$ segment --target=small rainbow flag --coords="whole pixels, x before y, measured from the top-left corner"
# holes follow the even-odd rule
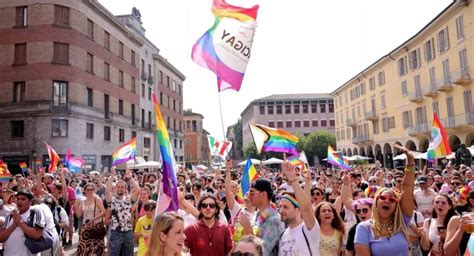
[[[11,175],[8,169],[8,167],[6,163],[1,160],[0,161],[0,182],[8,182],[12,176]]]
[[[251,55],[251,48],[255,31],[257,14],[259,6],[256,5],[250,8],[245,8],[229,5],[223,0],[214,0],[212,9],[215,19],[213,26],[200,38],[197,41],[193,47],[191,56],[194,62],[210,70],[216,74],[218,82],[218,91],[229,89],[239,91],[244,77],[245,71]]]
[[[34,162],[36,167],[38,167],[42,166],[42,161],[38,159],[35,159]]]
[[[163,188],[163,193],[161,194],[157,204],[157,208],[155,212],[155,216],[167,211],[178,211],[178,205],[177,183],[176,172],[176,164],[167,128],[160,110],[158,100],[155,93],[152,93],[156,124],[156,134],[160,150],[162,162]]]
[[[119,164],[125,163],[131,159],[135,159],[136,153],[136,137],[128,141],[123,144],[113,152],[112,157],[113,161],[111,166],[115,166]]]
[[[52,173],[56,171],[57,169],[57,165],[58,165],[60,161],[60,157],[59,156],[53,148],[45,142],[44,142],[47,148],[49,157],[50,159],[49,172]]]
[[[22,173],[28,173],[29,170],[26,162],[22,162],[20,163],[19,164],[20,169],[21,167]]]
[[[271,128],[263,125],[257,124],[253,125],[249,124],[251,133],[255,143],[259,155],[262,151],[265,152],[277,152],[293,154],[297,154],[296,145],[298,142],[298,138],[290,133],[286,131],[279,129]]]
[[[304,151],[303,151],[295,155],[294,155],[288,158],[287,160],[293,165],[300,168],[300,170],[302,173],[306,173],[307,169],[308,161]]]
[[[76,173],[80,171],[84,163],[83,159],[75,157],[72,157],[70,153],[70,150],[68,149],[66,154],[65,163],[66,163],[68,168],[72,173]]]
[[[433,161],[439,158],[445,157],[451,153],[451,149],[447,137],[446,132],[441,123],[436,113],[434,113],[433,126],[432,124],[431,136],[429,146],[427,152],[427,161]]]
[[[351,169],[351,167],[349,165],[348,160],[343,157],[342,154],[342,153],[336,151],[330,146],[332,145],[328,145],[327,162],[331,164],[339,167],[343,169],[343,170],[350,171]]]
[[[244,197],[250,189],[252,183],[260,177],[254,166],[251,161],[250,157],[249,157],[245,166],[242,176],[241,182],[239,186],[238,195],[239,198],[244,198]]]

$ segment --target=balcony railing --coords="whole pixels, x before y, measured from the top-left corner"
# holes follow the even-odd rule
[[[447,74],[447,75],[442,77],[439,81],[440,83],[438,89],[440,91],[448,91],[452,90],[453,86],[451,75],[452,74]]]
[[[147,81],[148,77],[147,73],[143,73],[141,74],[141,78],[143,81]]]
[[[355,120],[355,119],[348,118],[347,120],[346,118],[346,125],[349,126],[356,126],[357,124]]]
[[[467,112],[469,113],[464,113],[459,115],[448,117],[442,120],[442,121],[444,128],[449,129],[459,128],[468,127],[472,128],[473,125],[474,127],[474,112]]]
[[[418,89],[416,90],[415,90],[411,92],[410,92],[409,96],[409,100],[412,102],[418,103],[423,101],[423,93],[422,89]]]
[[[354,144],[358,144],[372,142],[372,138],[367,133],[366,135],[358,136],[352,138],[352,143]]]
[[[152,85],[154,82],[154,76],[153,78],[150,74],[150,76],[148,76],[148,84]]]
[[[406,128],[408,135],[413,136],[424,135],[429,133],[430,131],[427,123],[424,123],[420,124],[416,124],[416,125],[412,127],[408,127]]]
[[[437,80],[430,82],[428,85],[424,86],[424,91],[423,89],[424,96],[429,97],[436,97],[438,94],[438,87],[439,81]]]
[[[463,67],[459,69],[452,72],[452,80],[454,84],[462,85],[466,85],[470,83],[471,81],[469,69],[469,67]]]
[[[374,110],[366,112],[365,113],[365,119],[368,120],[377,120],[379,118],[377,112]]]

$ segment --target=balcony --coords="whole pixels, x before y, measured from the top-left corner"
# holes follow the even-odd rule
[[[143,72],[141,75],[141,79],[144,81],[147,81],[148,77],[148,75],[147,74]]]
[[[379,118],[377,112],[374,110],[366,112],[365,113],[365,120],[377,120]]]
[[[439,82],[440,82],[439,84],[438,91],[444,91],[442,92],[451,91],[453,89],[453,85],[451,77],[451,74],[447,74],[449,75],[443,77]]]
[[[426,88],[423,90],[424,96],[429,97],[436,97],[438,94],[438,81],[435,81],[431,82],[423,88]]]
[[[452,73],[452,80],[454,84],[461,85],[466,85],[470,83],[471,81],[471,80],[469,72],[469,67],[463,67],[453,72]]]
[[[150,76],[148,76],[148,81],[147,79],[148,83],[148,84],[153,85],[154,81],[154,76],[153,78],[150,74]]]
[[[373,140],[367,133],[366,135],[358,136],[352,138],[352,143],[354,144],[358,144],[369,143],[373,141]]]
[[[445,129],[464,129],[464,128],[468,129],[472,129],[474,125],[474,112],[470,112],[472,113],[465,113],[454,116],[448,117],[442,120],[442,123]]]
[[[350,119],[346,119],[346,125],[351,127],[355,127],[357,124],[355,120],[356,119],[352,119],[348,118]]]
[[[425,136],[430,133],[430,130],[427,123],[421,123],[423,124],[418,124],[412,127],[407,127],[406,129],[409,136],[416,136],[414,137],[421,136]]]
[[[419,103],[423,101],[423,93],[421,89],[417,89],[419,90],[415,90],[411,92],[410,92],[409,96],[409,100],[412,102],[417,103]]]

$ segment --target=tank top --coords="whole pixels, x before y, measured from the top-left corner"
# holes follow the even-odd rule
[[[429,221],[429,230],[428,234],[429,240],[430,241],[432,245],[431,249],[431,253],[435,255],[441,255],[441,253],[442,253],[439,247],[444,245],[440,245],[441,239],[440,235],[438,231],[438,221],[435,219],[431,218]]]
[[[341,246],[341,234],[338,230],[334,230],[333,234],[329,236],[327,236],[322,233],[320,233],[320,255],[323,256],[332,256],[337,255],[336,253]]]
[[[94,204],[96,204],[96,200],[94,197],[94,200],[92,204],[86,204],[87,200],[83,201],[81,201],[83,212],[83,223],[85,223],[89,220],[94,218],[96,213],[98,212],[97,206]],[[95,223],[99,223],[102,221],[99,219],[95,221]]]

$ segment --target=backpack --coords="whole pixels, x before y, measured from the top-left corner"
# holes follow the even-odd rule
[[[61,230],[60,226],[61,220],[61,207],[59,206],[57,206],[55,207],[56,211],[52,210],[54,223],[55,225],[56,231],[57,229],[58,234],[61,234]],[[56,220],[55,216],[58,216],[58,220]]]

